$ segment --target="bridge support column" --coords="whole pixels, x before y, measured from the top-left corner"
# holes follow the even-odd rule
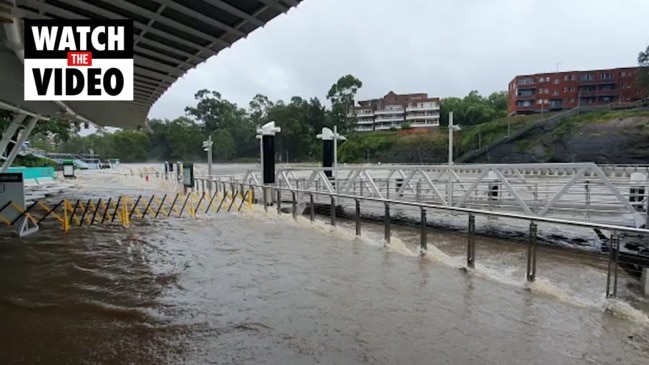
[[[40,118],[40,116],[35,116],[31,118],[23,125],[26,115],[17,115],[7,129],[8,130],[4,133],[0,142],[0,151],[3,162],[0,172],[5,173],[11,165],[20,151],[22,145],[26,140]],[[24,128],[18,132],[17,140],[12,140],[12,137],[21,126]],[[11,142],[15,143],[13,147],[9,152],[8,147]]]
[[[640,283],[641,287],[641,291],[643,295],[648,296],[649,296],[649,268],[645,267],[642,270],[642,274]]]

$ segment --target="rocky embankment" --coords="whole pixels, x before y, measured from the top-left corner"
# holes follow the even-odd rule
[[[649,164],[649,110],[632,110],[634,111],[602,112],[595,112],[583,115],[560,122],[554,129],[535,129],[516,140],[496,147],[485,154],[475,159],[470,163],[530,163],[553,162],[594,162],[598,164]]]

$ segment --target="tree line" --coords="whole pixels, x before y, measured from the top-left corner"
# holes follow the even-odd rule
[[[31,138],[31,146],[52,152],[75,153],[87,153],[91,151],[105,158],[117,158],[125,162],[164,161],[201,161],[206,159],[206,154],[203,150],[201,142],[212,136],[215,161],[257,161],[259,157],[259,140],[255,138],[257,128],[272,120],[283,130],[276,137],[277,160],[291,162],[320,160],[321,145],[315,136],[324,128],[336,125],[341,134],[353,135],[356,123],[355,118],[349,117],[347,112],[355,103],[357,91],[362,87],[362,81],[351,75],[345,75],[332,85],[326,96],[330,106],[326,106],[318,97],[304,98],[296,95],[287,101],[282,100],[272,101],[266,96],[258,94],[244,108],[226,99],[217,91],[203,89],[195,93],[195,104],[185,108],[185,115],[172,119],[152,119],[148,121],[151,131],[120,130],[112,133],[102,131],[86,136],[78,136],[78,126],[67,135],[59,134],[53,140],[52,133],[38,133]],[[443,99],[441,103],[442,121],[447,118],[449,109],[455,110],[455,122],[459,124],[481,123],[506,115],[507,97],[505,92],[498,92],[484,98],[475,90],[465,97]]]

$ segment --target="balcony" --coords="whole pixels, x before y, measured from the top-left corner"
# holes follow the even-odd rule
[[[595,80],[580,80],[578,81],[579,85],[611,85],[616,84],[619,82],[617,80],[613,79],[597,79]]]
[[[356,129],[356,131],[361,132],[366,132],[373,131],[373,127],[371,126],[357,126]]]
[[[535,99],[536,95],[532,94],[528,94],[530,95],[517,95],[516,98],[518,100],[530,100]]]
[[[414,122],[410,124],[411,127],[416,128],[436,127],[440,126],[439,125],[439,121],[438,120],[432,121],[434,120],[427,120],[429,121],[418,122]]]
[[[400,122],[404,121],[404,119],[403,114],[399,115],[392,115],[377,117],[375,120],[376,123],[395,122]]]
[[[439,110],[440,108],[441,107],[437,104],[433,106],[419,107],[421,106],[411,107],[407,107],[406,110],[407,112],[426,111]]]
[[[413,115],[408,115],[406,116],[406,120],[414,120],[433,119],[437,119],[439,118],[439,114],[435,113],[435,114],[430,113],[432,114]]]
[[[396,108],[392,109],[386,109],[376,110],[374,114],[376,115],[395,114],[402,114],[404,113],[404,109],[402,108]]]
[[[517,85],[520,87],[518,88],[526,86],[534,87],[533,85],[537,84],[536,83],[536,81],[532,78],[530,78],[526,80],[528,81],[523,82],[524,79],[518,80]]]
[[[374,124],[374,120],[372,119],[358,119],[357,122],[357,124],[361,125],[362,124],[367,124],[371,125]]]
[[[582,97],[589,96],[616,96],[620,94],[620,90],[618,89],[611,89],[603,90],[599,89],[601,90],[583,90],[579,91],[578,95]]]

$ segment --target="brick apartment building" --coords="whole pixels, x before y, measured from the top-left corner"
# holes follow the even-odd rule
[[[439,126],[440,111],[440,98],[430,98],[426,93],[398,94],[391,91],[382,98],[360,101],[358,101],[358,106],[355,106],[348,116],[357,118],[357,125],[356,129],[358,132],[388,130],[392,128],[400,129],[403,123],[408,123],[412,128],[435,127]]]
[[[582,71],[570,71],[517,76],[510,82],[508,90],[509,98],[508,110],[510,114],[523,114],[562,110],[582,106],[604,105],[616,102],[632,102],[648,96],[647,90],[641,90],[636,83],[639,67],[622,68]]]

